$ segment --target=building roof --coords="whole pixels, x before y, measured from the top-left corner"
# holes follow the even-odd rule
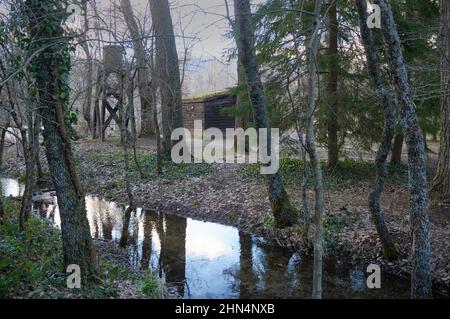
[[[203,93],[201,94],[190,96],[183,98],[183,103],[196,103],[205,102],[233,95],[231,92],[231,89],[225,89],[221,90],[213,91]]]

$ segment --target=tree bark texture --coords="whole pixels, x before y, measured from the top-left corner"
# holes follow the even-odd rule
[[[163,154],[170,154],[172,144],[171,137],[172,130],[183,126],[182,106],[181,83],[180,75],[179,63],[171,14],[168,0],[149,0],[151,13],[155,32],[156,64],[156,75],[160,91],[162,114]]]
[[[63,87],[62,78],[63,73],[57,61],[65,60],[66,56],[62,51],[67,44],[62,36],[63,30],[59,23],[51,28],[45,26],[47,15],[54,15],[63,8],[54,9],[60,5],[49,5],[45,2],[39,2],[27,0],[27,13],[30,23],[31,36],[35,42],[32,47],[40,48],[49,41],[63,41],[56,45],[47,48],[35,56],[35,64],[38,69],[34,74],[38,90],[38,111],[43,121],[46,155],[53,184],[56,192],[61,220],[61,226],[64,266],[75,264],[80,266],[82,278],[91,278],[95,273],[95,252],[93,247],[85,205],[85,195],[81,188],[80,182],[75,168],[71,145],[71,141],[68,136],[64,119],[64,114],[66,107],[65,103],[61,98],[61,92]]]
[[[250,100],[252,105],[254,122],[256,129],[267,128],[269,132],[267,135],[267,144],[269,148],[271,144],[271,137],[266,108],[266,103],[261,80],[258,69],[254,44],[255,42],[251,21],[251,12],[249,0],[234,0],[234,5],[237,25],[239,29],[238,36],[238,48],[241,52],[239,53],[246,76],[246,80],[248,87]],[[285,189],[279,173],[265,175],[266,183],[268,187],[269,197],[276,226],[280,228],[290,226],[296,223],[298,219],[298,213],[295,208],[291,205],[289,197]]]
[[[144,45],[141,33],[139,29],[138,24],[134,15],[130,0],[121,0],[121,8],[129,31],[133,42],[133,46],[138,70],[138,86],[141,103],[141,129],[140,136],[152,136],[154,133],[152,110],[155,106],[152,97],[150,86],[150,76],[148,59],[147,59]]]
[[[338,45],[338,36],[339,28],[337,14],[337,6],[335,0],[331,5],[328,14],[328,46],[329,72],[327,82],[327,93],[328,97],[327,114],[328,146],[328,164],[335,167],[338,163],[339,157],[338,125]]]
[[[308,70],[309,74],[308,85],[308,103],[307,118],[306,141],[306,147],[311,163],[314,177],[315,197],[314,226],[315,226],[314,245],[313,285],[312,299],[322,299],[323,257],[324,251],[324,235],[323,231],[324,207],[324,194],[323,175],[321,165],[317,154],[315,138],[314,119],[314,114],[317,106],[318,98],[318,80],[317,57],[319,41],[319,33],[321,26],[321,16],[322,0],[316,0],[315,2],[313,30],[307,48]]]
[[[375,4],[379,5],[381,10],[381,29],[387,48],[390,71],[398,102],[400,120],[407,146],[409,173],[410,207],[410,218],[412,237],[412,258],[411,291],[411,298],[428,298],[432,297],[431,282],[431,267],[430,258],[431,252],[429,232],[429,221],[428,210],[429,206],[427,185],[426,166],[426,157],[423,140],[423,136],[419,125],[417,111],[412,96],[400,41],[390,4],[383,0],[375,0]]]
[[[440,0],[441,22],[440,38],[441,56],[441,92],[442,90],[441,119],[440,148],[438,158],[437,170],[432,183],[431,194],[432,198],[441,201],[450,202],[450,4],[448,0]]]
[[[387,158],[391,147],[396,121],[395,108],[393,104],[391,95],[385,89],[382,79],[381,71],[378,62],[375,45],[372,32],[367,25],[367,19],[368,17],[366,0],[356,0],[357,7],[360,20],[360,26],[362,42],[365,48],[369,73],[372,79],[374,85],[379,95],[383,100],[385,115],[385,121],[382,138],[376,157],[377,176],[375,184],[371,190],[369,196],[369,206],[373,220],[375,225],[383,247],[383,255],[389,260],[394,260],[397,256],[397,252],[394,241],[386,225],[383,211],[380,202],[386,178],[388,173],[387,168]]]

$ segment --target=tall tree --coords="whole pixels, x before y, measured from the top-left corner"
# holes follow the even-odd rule
[[[25,163],[25,188],[22,196],[21,207],[19,215],[19,224],[21,229],[24,230],[27,221],[32,208],[32,189],[34,185],[34,171],[35,165],[34,160],[34,156],[36,148],[33,141],[34,137],[33,119],[34,107],[28,98],[25,99],[25,107],[21,107],[17,100],[17,95],[16,90],[22,89],[23,96],[30,96],[24,91],[22,81],[19,79],[12,79],[5,84],[10,115],[16,127],[20,132],[20,143],[22,147],[23,155]],[[2,75],[6,78],[9,75],[3,60],[0,60],[0,67]]]
[[[331,167],[337,165],[339,158],[338,126],[338,65],[338,33],[339,29],[337,11],[337,5],[335,0],[332,1],[328,14],[328,66],[329,70],[327,82],[327,93],[328,97],[327,114],[328,148],[328,163]]]
[[[381,142],[376,156],[377,176],[376,183],[370,192],[369,199],[369,207],[379,236],[383,247],[384,256],[389,260],[394,260],[397,256],[396,247],[385,222],[384,213],[380,204],[381,195],[387,175],[387,159],[393,139],[396,120],[396,114],[391,95],[386,90],[384,86],[376,52],[375,44],[372,33],[367,24],[368,17],[366,0],[356,0],[357,7],[360,20],[361,37],[365,49],[369,72],[375,87],[383,101],[385,112],[385,124]]]
[[[136,19],[134,15],[130,0],[121,0],[121,9],[133,42],[133,46],[138,70],[138,86],[141,103],[141,136],[150,136],[154,134],[153,121],[153,107],[155,107],[151,92],[150,81],[150,72],[149,65],[144,45],[142,32],[140,32]]]
[[[120,246],[124,248],[127,243],[129,235],[129,225],[131,217],[131,213],[136,209],[134,198],[131,186],[129,154],[130,133],[127,128],[127,124],[130,119],[130,115],[134,109],[133,96],[134,89],[133,76],[130,75],[128,79],[126,75],[123,75],[121,80],[122,86],[120,93],[118,104],[121,109],[122,118],[121,131],[121,136],[123,151],[124,168],[123,177],[129,205],[126,210],[123,217],[123,224],[120,242]],[[126,106],[124,105],[125,101],[125,93],[127,97]],[[126,86],[123,84],[127,82]]]
[[[2,170],[3,162],[3,158],[5,142],[6,134],[6,127],[10,126],[8,125],[10,124],[6,123],[5,122],[5,128],[0,128],[0,171]],[[3,221],[3,219],[4,213],[2,188],[0,186],[0,225]],[[0,89],[0,94],[1,92],[1,87]],[[4,124],[4,123],[0,123],[3,124]]]
[[[91,113],[92,107],[93,79],[93,60],[92,55],[90,51],[87,34],[89,30],[88,5],[87,0],[82,0],[82,6],[84,17],[84,31],[80,35],[80,43],[86,57],[86,65],[87,69],[86,78],[86,88],[85,99],[83,103],[82,110],[82,115],[87,124],[89,130],[93,130],[92,123]]]
[[[381,10],[381,30],[386,44],[391,76],[398,102],[400,121],[404,134],[407,147],[409,172],[410,206],[410,220],[412,232],[412,253],[411,298],[431,298],[431,266],[430,259],[431,251],[429,234],[428,197],[426,169],[426,157],[422,134],[419,124],[416,107],[413,101],[399,36],[390,4],[383,0],[375,0],[375,4],[379,5]]]
[[[440,148],[439,152],[437,170],[432,183],[431,196],[437,200],[450,201],[450,4],[448,0],[440,0],[440,14],[441,18],[440,35],[441,67],[441,88],[442,92],[441,103],[441,119]]]
[[[172,145],[171,136],[172,130],[183,126],[181,84],[178,55],[176,46],[175,37],[171,14],[168,0],[149,0],[151,13],[155,32],[156,66],[157,79],[160,91],[162,112],[162,131],[163,135],[162,148],[162,154],[170,154],[170,150]]]
[[[26,0],[23,7],[23,11],[28,20],[30,36],[28,43],[28,48],[35,57],[30,64],[30,71],[34,78],[38,93],[38,109],[43,121],[46,155],[52,180],[56,191],[61,220],[61,226],[64,266],[75,264],[80,266],[83,278],[91,278],[95,273],[95,252],[93,247],[85,205],[85,195],[83,191],[75,168],[70,139],[68,135],[65,120],[65,113],[68,103],[68,75],[71,63],[67,38],[62,27],[62,22],[67,15],[64,4],[58,0]]]
[[[249,95],[253,111],[254,122],[256,129],[267,128],[269,132],[267,135],[267,146],[272,145],[271,140],[270,128],[267,115],[265,98],[256,58],[254,33],[252,29],[250,0],[234,0],[234,7],[237,26],[239,30],[238,35],[238,42],[237,46],[240,51],[239,55],[245,72]],[[275,221],[277,227],[285,227],[290,226],[297,222],[298,217],[298,213],[295,208],[291,205],[289,197],[284,187],[281,177],[279,173],[265,175],[270,200]]]
[[[323,0],[316,0],[315,2],[313,30],[307,46],[308,70],[309,75],[308,82],[308,103],[307,118],[306,141],[306,148],[311,162],[315,186],[315,203],[314,224],[315,228],[314,245],[313,287],[312,298],[317,299],[322,299],[322,283],[323,261],[323,255],[324,235],[323,231],[324,207],[324,194],[323,175],[321,166],[316,149],[314,122],[314,114],[317,106],[318,98],[318,78],[317,57],[319,42],[319,34],[322,22],[321,19],[321,9]]]

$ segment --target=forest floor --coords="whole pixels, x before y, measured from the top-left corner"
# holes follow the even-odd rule
[[[81,289],[68,289],[66,282],[66,274],[62,271],[62,247],[60,239],[60,231],[48,221],[32,215],[28,221],[24,232],[19,231],[18,222],[19,201],[7,199],[5,203],[5,214],[3,222],[0,226],[0,298],[37,299],[111,299],[135,299],[162,298],[171,297],[165,286],[150,272],[137,269],[131,265],[127,251],[119,247],[117,243],[109,241],[94,239],[93,243],[97,254],[97,272],[95,284],[81,282]]]
[[[310,249],[303,247],[300,226],[279,230],[275,230],[265,185],[257,165],[245,164],[174,164],[169,162],[165,164],[164,173],[160,176],[155,175],[154,141],[144,138],[138,142],[137,157],[145,176],[140,178],[135,163],[131,165],[131,175],[133,179],[133,193],[138,205],[144,208],[234,226],[242,231],[261,235],[276,241],[281,245],[310,254]],[[382,199],[382,206],[385,211],[387,224],[396,242],[400,257],[397,261],[388,262],[383,258],[379,239],[371,219],[367,203],[368,193],[375,177],[375,166],[373,162],[373,153],[359,153],[349,148],[343,152],[347,158],[341,161],[335,169],[324,168],[326,191],[326,208],[325,233],[328,255],[358,265],[379,264],[384,271],[401,276],[409,276],[411,266],[410,261],[411,240],[408,208],[407,165],[389,169],[390,173]],[[118,141],[108,141],[104,143],[88,140],[75,142],[75,152],[82,181],[87,193],[121,204],[127,203],[123,173],[122,149]],[[450,251],[447,246],[450,235],[450,205],[432,205],[430,212],[430,224],[432,251],[433,280],[437,288],[448,294],[450,290]],[[294,157],[282,156],[280,170],[292,201],[298,207],[302,207],[300,186],[302,173],[301,163]],[[24,170],[23,160],[17,160],[14,150],[10,149],[5,156],[5,166],[2,174],[18,177]],[[429,153],[429,175],[433,176],[436,154]],[[314,193],[310,183],[309,195],[313,203]],[[437,146],[431,143],[429,147],[435,151]],[[321,154],[324,159],[326,154],[322,149]]]

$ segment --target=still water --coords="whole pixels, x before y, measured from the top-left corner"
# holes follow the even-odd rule
[[[167,284],[185,298],[309,298],[312,290],[312,259],[303,257],[298,254],[272,244],[259,237],[245,234],[232,227],[180,217],[173,215],[137,209],[131,216],[129,231],[129,251],[130,259],[135,267],[152,270],[165,280]],[[325,264],[323,283],[325,298],[409,298],[409,281],[393,276],[382,276],[381,289],[367,289],[366,284],[366,272],[329,261]],[[120,239],[124,208],[96,197],[86,196],[86,203],[91,232],[94,238],[117,241]],[[4,196],[19,196],[24,188],[15,179],[0,179]],[[45,217],[52,220],[58,228],[60,223],[57,205],[46,205],[36,208]]]

